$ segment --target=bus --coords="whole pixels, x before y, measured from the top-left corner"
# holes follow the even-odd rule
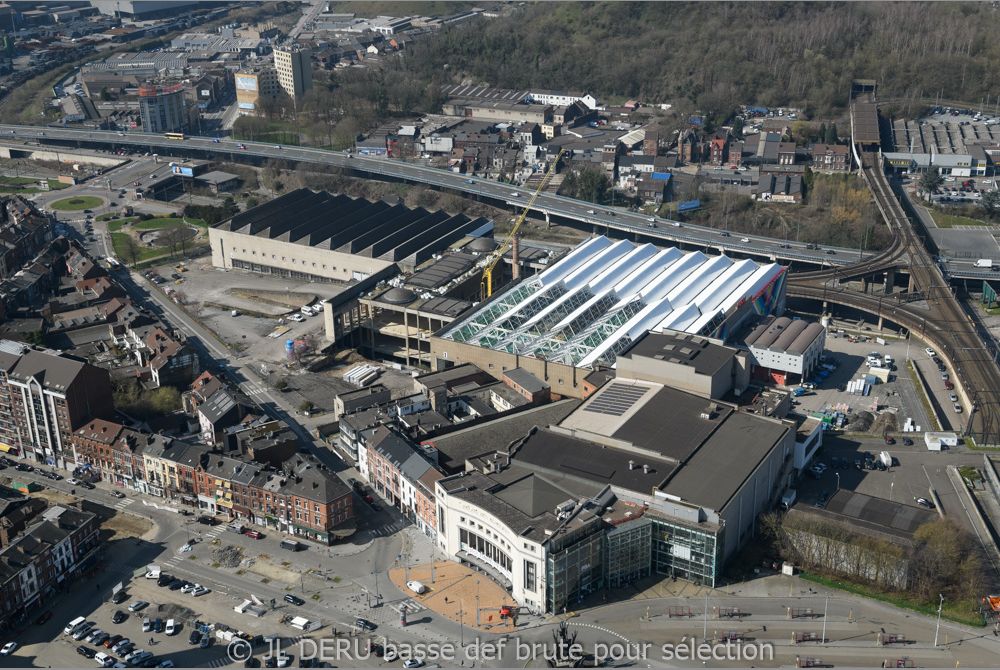
[[[164,134],[165,138],[169,139],[178,140],[184,140],[187,138],[183,132],[168,132]]]

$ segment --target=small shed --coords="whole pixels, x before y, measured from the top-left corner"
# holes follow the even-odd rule
[[[959,441],[958,433],[950,432],[924,432],[924,438],[927,449],[931,451],[939,451],[957,446]]]

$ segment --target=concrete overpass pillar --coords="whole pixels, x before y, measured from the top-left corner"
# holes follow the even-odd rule
[[[546,228],[550,228],[551,226],[550,215],[548,211],[544,211],[546,212],[543,212],[546,224]]]
[[[911,272],[909,276],[907,288],[907,292],[914,292],[916,289],[913,272]]]
[[[895,280],[895,268],[891,268],[885,272],[884,289],[885,294],[890,294],[893,292]]]
[[[866,277],[862,277],[862,291],[865,295],[869,292],[869,288],[870,280]]]
[[[883,328],[883,317],[879,314],[877,325],[878,330],[881,331]]]

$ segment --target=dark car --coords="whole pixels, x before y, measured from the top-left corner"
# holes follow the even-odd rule
[[[202,524],[211,526],[215,526],[218,522],[215,518],[204,515],[198,516],[197,522]]]
[[[163,633],[165,629],[165,623],[162,618],[156,618],[153,623],[153,632],[158,633]]]
[[[261,661],[256,658],[251,656],[244,661],[244,668],[257,668],[261,667]]]
[[[80,655],[85,657],[89,659],[93,659],[96,655],[96,651],[89,647],[82,645],[76,648],[76,652]]]
[[[292,604],[292,605],[301,606],[305,604],[305,601],[301,598],[291,594],[285,594],[284,598],[285,602]]]
[[[360,629],[367,631],[372,631],[376,630],[377,626],[373,623],[363,618],[357,618],[355,622],[355,626]]]
[[[862,459],[858,458],[854,460],[854,467],[858,470],[863,470],[864,468]]]
[[[40,626],[44,624],[51,619],[53,615],[51,610],[47,610],[37,617],[34,622],[35,626]]]
[[[884,435],[884,441],[886,445],[894,445],[896,442],[894,438],[888,435]]]
[[[199,647],[203,649],[209,648],[213,645],[214,639],[211,635],[204,635],[199,642]]]
[[[908,438],[904,438],[903,441],[904,446],[913,446],[914,443],[912,439]]]
[[[124,639],[124,635],[114,635],[102,644],[107,650],[111,648],[123,639]]]
[[[169,585],[174,579],[174,577],[170,575],[165,573],[161,573],[161,574],[157,581],[157,586],[163,587]]]
[[[111,619],[114,624],[120,624],[127,620],[129,615],[121,610],[117,610]]]
[[[16,470],[24,472],[30,472],[34,470],[33,466],[23,463],[18,463],[14,466]]]
[[[89,482],[85,481],[81,481],[80,484],[83,488],[90,490],[96,489],[95,485]]]
[[[111,600],[112,604],[120,604],[129,598],[128,594],[122,589],[113,594]]]
[[[189,645],[196,645],[200,643],[202,635],[199,630],[195,629],[196,630],[192,630],[189,636]]]
[[[184,586],[185,582],[176,578],[169,585],[169,590],[174,591],[180,590]]]

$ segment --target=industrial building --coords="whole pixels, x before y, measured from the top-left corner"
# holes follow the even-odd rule
[[[533,429],[502,446],[486,447],[475,433],[460,442],[446,439],[438,448],[453,454],[465,452],[462,471],[437,481],[438,546],[451,557],[482,570],[507,588],[518,603],[538,612],[560,612],[602,589],[616,589],[654,574],[685,579],[714,587],[727,560],[754,536],[758,514],[774,506],[793,475],[796,424],[651,381],[618,375],[555,426]],[[713,374],[738,360],[735,350],[708,342],[693,359],[703,356]],[[637,359],[667,347],[683,334],[675,333],[638,345]],[[681,362],[661,361],[651,373],[669,383],[680,370]]]
[[[616,356],[647,332],[671,329],[725,340],[751,317],[783,312],[785,301],[785,267],[707,254],[613,240],[599,236],[582,243],[542,273],[514,284],[457,321],[430,342],[434,366],[443,367],[469,361],[498,376],[507,369],[522,367],[551,385],[554,393],[581,398],[583,370],[613,366]]]
[[[467,235],[483,235],[492,232],[493,221],[440,211],[431,212],[421,209],[303,189],[299,189],[219,223],[209,230],[213,266],[221,268],[237,268],[261,273],[321,282],[361,281],[385,270],[395,275],[399,269],[410,271]]]
[[[820,357],[824,351],[826,329],[819,323],[784,317],[771,317],[754,328],[744,341],[749,350],[754,367],[754,378],[763,381],[770,381],[782,385],[800,382],[810,377],[820,362]]]

